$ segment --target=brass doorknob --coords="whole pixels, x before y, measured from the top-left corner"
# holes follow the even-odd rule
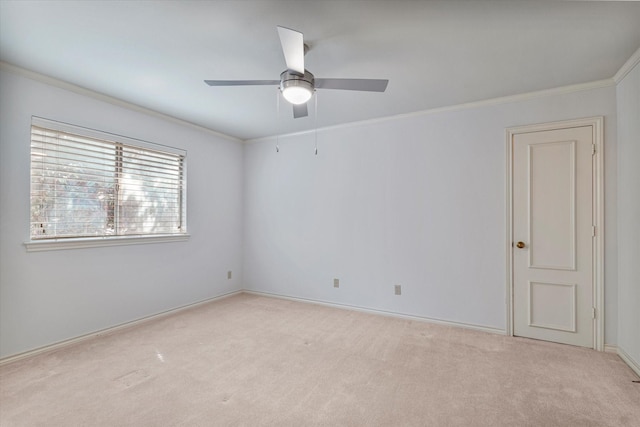
[[[525,243],[521,241],[519,241],[518,243],[517,241],[516,247],[521,249],[525,247]]]

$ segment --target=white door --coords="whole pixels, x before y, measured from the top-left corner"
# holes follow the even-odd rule
[[[592,125],[570,128],[515,134],[512,139],[513,167],[512,171],[513,205],[512,227],[513,247],[513,335],[588,347],[594,347],[594,310],[593,243],[594,229],[593,162],[594,146]]]

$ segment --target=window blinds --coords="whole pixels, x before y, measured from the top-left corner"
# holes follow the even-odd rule
[[[33,117],[31,135],[31,239],[169,234],[186,234],[186,209],[185,152],[131,139]]]

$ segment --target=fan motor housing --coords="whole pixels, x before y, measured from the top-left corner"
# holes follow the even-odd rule
[[[303,87],[314,93],[314,75],[305,69],[304,75],[302,76],[290,70],[286,70],[280,74],[280,90],[283,91],[288,87],[296,86]]]

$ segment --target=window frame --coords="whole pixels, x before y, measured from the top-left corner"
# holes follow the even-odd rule
[[[31,231],[31,172],[31,160],[29,171],[29,219],[28,240],[24,244],[28,252],[65,249],[71,249],[139,244],[160,243],[187,241],[190,236],[187,231],[187,151],[181,149],[97,130],[51,120],[36,116],[32,116],[29,135],[30,148],[29,153],[31,158],[31,128],[35,126],[51,130],[70,133],[85,137],[106,141],[110,143],[125,145],[137,149],[143,149],[177,155],[182,157],[182,189],[180,194],[181,208],[180,206],[181,228],[185,231],[178,233],[122,235],[88,236],[80,237],[57,237],[41,239],[33,239]]]

